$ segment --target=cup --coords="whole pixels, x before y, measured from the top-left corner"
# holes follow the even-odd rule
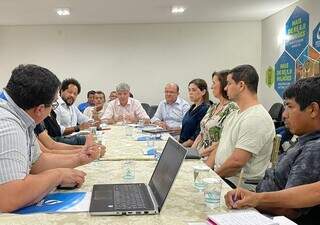
[[[161,152],[157,151],[157,149],[158,148],[154,147],[154,158],[157,162],[160,158],[161,154]]]
[[[94,137],[97,133],[97,128],[93,126],[94,127],[89,127],[90,132]]]
[[[96,131],[97,141],[98,142],[102,142],[103,136],[103,131]]]
[[[148,149],[153,148],[154,148],[155,144],[154,141],[155,137],[152,135],[148,136],[146,138],[147,143],[147,147]]]
[[[125,160],[124,162],[123,160],[122,170],[123,174],[122,172],[122,177],[124,181],[132,181],[135,177],[135,162],[132,160]]]
[[[144,125],[144,120],[143,119],[139,119],[138,124],[139,127],[143,127]]]
[[[205,184],[204,179],[208,177],[209,172],[210,168],[207,166],[203,164],[204,165],[200,164],[202,165],[197,165],[193,166],[194,176],[194,186],[197,190],[201,192],[205,189],[206,183]]]
[[[133,134],[133,127],[127,125],[126,127],[125,125],[125,135],[128,136],[132,136]]]
[[[204,197],[205,204],[210,208],[216,208],[220,207],[220,201],[222,185],[222,180],[218,178],[205,178],[203,181],[205,182]]]

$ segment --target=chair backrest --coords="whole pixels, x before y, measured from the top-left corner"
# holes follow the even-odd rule
[[[276,134],[275,138],[274,136],[273,145],[271,157],[271,161],[270,159],[272,166],[272,168],[274,168],[278,161],[279,150],[280,146],[281,139],[281,135],[277,134]]]
[[[282,114],[284,110],[284,107],[282,103],[274,103],[269,110],[269,113],[271,117],[274,121],[282,121]]]
[[[269,169],[271,165],[271,167],[274,168],[278,161],[278,157],[280,144],[281,140],[281,135],[277,134],[276,135],[273,140],[273,146],[270,160],[270,164]],[[244,182],[245,184],[258,185],[258,184],[260,181],[260,179],[245,179]]]
[[[150,109],[150,105],[147,103],[141,103],[141,104],[143,108],[146,112],[148,115],[148,113]]]
[[[152,118],[157,110],[158,106],[159,105],[151,105],[148,113],[149,117]]]

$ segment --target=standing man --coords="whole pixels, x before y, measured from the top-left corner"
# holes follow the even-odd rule
[[[108,103],[107,109],[101,119],[107,121],[107,123],[112,124],[119,122],[136,123],[140,120],[144,120],[146,123],[150,122],[150,119],[146,112],[139,101],[133,98],[129,97],[130,93],[130,88],[128,84],[124,83],[120,83],[116,88],[117,94],[117,99],[114,100]]]
[[[241,170],[243,170],[243,176],[245,179],[260,180],[262,179],[269,164],[272,150],[272,145],[275,134],[275,130],[273,122],[269,114],[262,105],[258,102],[257,95],[257,90],[259,78],[255,69],[250,65],[240,65],[231,70],[227,77],[227,85],[225,89],[230,100],[235,102],[239,106],[239,110],[233,111],[226,120],[217,149],[211,152],[215,165],[208,165],[215,170],[217,174],[226,180],[231,186],[237,184]],[[249,189],[254,190],[256,186],[243,183],[241,185]]]
[[[58,91],[60,82],[56,76],[49,70],[35,65],[21,65],[14,69],[10,78],[4,90],[4,94],[7,101],[0,101],[0,200],[0,212],[10,212],[27,205],[35,203],[39,201],[51,191],[55,189],[58,185],[67,186],[81,186],[84,181],[85,173],[79,170],[71,169],[78,166],[83,165],[92,161],[98,157],[100,153],[97,146],[93,145],[92,135],[86,149],[76,154],[64,155],[41,153],[34,131],[35,126],[43,121],[49,114],[53,105],[57,105]]]
[[[94,106],[94,98],[95,92],[96,91],[92,90],[88,92],[87,95],[87,102],[82,103],[78,105],[78,109],[83,113],[86,108],[90,106]]]
[[[151,122],[165,129],[169,130],[173,130],[180,131],[182,126],[182,120],[185,114],[189,109],[190,107],[189,103],[185,100],[179,97],[179,87],[177,84],[173,83],[168,83],[165,87],[165,100],[161,101],[158,106],[157,110],[154,116],[151,120]]]
[[[58,100],[59,106],[54,110],[56,114],[56,119],[60,127],[62,135],[66,135],[70,134],[74,132],[78,132],[81,130],[89,128],[91,124],[88,122],[90,118],[82,114],[79,110],[74,104],[75,101],[78,95],[81,91],[81,87],[78,81],[72,78],[66,79],[62,82],[60,92],[60,97]]]

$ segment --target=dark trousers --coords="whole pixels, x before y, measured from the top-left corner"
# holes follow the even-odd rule
[[[79,134],[72,136],[58,136],[53,138],[55,141],[67,144],[74,145],[84,145],[86,140],[86,137],[83,135],[77,135]]]

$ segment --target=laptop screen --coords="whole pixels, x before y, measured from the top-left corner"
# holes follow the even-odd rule
[[[155,197],[159,207],[159,212],[163,205],[171,187],[173,183],[186,154],[186,149],[173,139],[169,138],[165,146],[163,151],[150,180],[149,185]]]

